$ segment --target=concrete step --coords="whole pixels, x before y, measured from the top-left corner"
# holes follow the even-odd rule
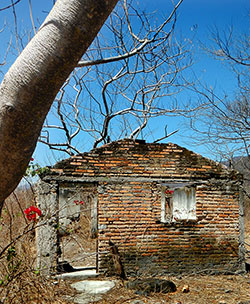
[[[96,269],[89,269],[85,270],[81,270],[72,272],[64,273],[54,276],[58,279],[67,280],[84,280],[90,278],[98,277],[99,273],[96,272]]]
[[[70,300],[75,303],[79,304],[83,304],[94,303],[101,300],[103,295],[108,292],[113,288],[115,287],[116,283],[116,281],[111,281],[103,280],[99,281],[95,280],[86,280],[82,281],[76,282],[70,285],[79,293],[73,297],[75,298],[68,298],[68,300]]]

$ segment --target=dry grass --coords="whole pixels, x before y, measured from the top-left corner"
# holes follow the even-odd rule
[[[35,238],[34,223],[29,222],[25,217],[23,210],[30,206],[35,204],[32,191],[28,190],[19,190],[15,195],[11,195],[6,202],[3,210],[0,225],[1,232],[0,247],[0,304],[18,304],[23,303],[27,304],[42,303],[67,303],[62,300],[62,295],[71,292],[65,283],[56,284],[51,280],[41,277],[36,269],[35,264],[36,253],[35,248]]]

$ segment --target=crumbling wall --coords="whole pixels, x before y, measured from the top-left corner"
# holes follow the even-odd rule
[[[74,266],[84,265],[86,257],[93,248],[86,248],[83,241],[89,241],[88,246],[96,246],[96,241],[91,242],[91,239],[96,239],[97,235],[97,206],[96,185],[92,183],[57,182],[50,181],[48,182],[41,180],[37,188],[38,196],[38,206],[42,212],[42,217],[39,223],[36,234],[37,252],[37,266],[43,274],[47,274],[56,272],[58,263],[66,260],[70,263],[74,263]],[[79,225],[84,223],[84,233],[74,234],[77,232],[73,229],[80,229]],[[96,251],[93,254],[93,267],[96,263]]]
[[[61,183],[74,181],[76,183],[93,182],[99,185],[97,191],[98,213],[99,262],[101,271],[106,271],[112,264],[108,245],[110,239],[118,248],[127,272],[133,274],[141,272],[164,273],[207,271],[229,272],[244,268],[244,245],[243,204],[239,198],[239,192],[241,177],[237,172],[193,152],[174,144],[146,144],[145,142],[126,139],[108,144],[84,154],[74,156],[57,164],[44,179]],[[162,185],[168,186],[174,183],[192,184],[195,189],[195,199],[191,202],[196,204],[192,214],[188,210],[175,220],[167,216],[163,216],[164,209],[162,203]],[[191,214],[189,220],[185,220],[185,214]],[[178,211],[183,209],[178,206]]]
[[[161,223],[161,203],[160,192],[161,184],[147,182],[107,183],[103,184],[99,196],[99,252],[100,270],[112,272],[112,261],[109,252],[109,239],[118,247],[127,274],[137,275],[143,273],[149,274],[195,272],[201,271],[210,272],[233,272],[243,268],[243,256],[239,252],[239,185],[234,183],[213,180],[196,186],[196,205],[197,219],[193,221],[178,221],[174,223]]]
[[[238,179],[237,171],[229,171],[225,166],[203,157],[202,156],[172,143],[165,144],[145,143],[127,139],[111,143],[83,154],[74,156],[58,163],[50,170],[50,179],[72,180],[72,176],[76,180],[89,180],[92,178],[96,180],[103,177],[110,178],[118,177],[121,178],[136,178],[141,177],[141,179],[150,177],[155,179],[168,178],[176,179],[177,178],[196,179],[225,178],[231,175],[231,179]]]
[[[57,266],[59,249],[58,228],[59,224],[58,209],[58,184],[54,182],[49,183],[42,181],[40,181],[37,187],[38,199],[38,206],[42,213],[42,218],[39,222],[38,228],[36,230],[37,259],[37,266],[42,274],[47,274],[55,272]]]
[[[90,219],[92,227],[91,226],[92,234],[97,234],[97,222],[96,189],[96,185],[93,183],[76,183],[72,182],[63,182],[59,183],[59,225],[61,230],[67,229],[71,222],[79,219],[81,213],[83,213]]]

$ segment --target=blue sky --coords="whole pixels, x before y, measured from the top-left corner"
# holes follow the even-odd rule
[[[229,95],[233,93],[236,87],[236,83],[232,74],[223,66],[203,53],[198,43],[199,40],[205,43],[209,43],[209,31],[212,27],[217,26],[219,30],[225,30],[228,26],[233,25],[236,32],[249,32],[249,23],[250,5],[250,0],[184,0],[179,9],[176,30],[177,35],[193,40],[194,62],[192,69],[205,82],[212,86],[216,86],[219,91],[226,91]],[[10,9],[0,12],[0,29],[6,24],[6,28],[1,35],[0,63],[3,59],[5,51],[10,38],[10,30],[14,31],[12,10]],[[165,0],[138,0],[139,6],[147,11],[157,11],[160,17],[168,15],[171,7],[171,1]],[[31,24],[29,12],[28,0],[21,0],[16,7],[16,13],[18,17],[18,31],[24,32],[31,29]],[[50,152],[46,146],[39,144],[33,156],[43,165],[50,164],[63,157],[54,152]],[[52,0],[34,1],[32,3],[34,18],[37,25],[43,21],[52,6]],[[167,123],[169,132],[173,131],[177,128],[182,128],[182,120],[174,118],[168,119],[160,120],[153,121],[151,125],[151,129],[154,133],[155,138],[163,136],[162,129],[158,127],[163,124]],[[187,131],[184,138],[182,131],[168,139],[172,142],[175,142],[199,153],[206,155],[205,147],[201,146],[193,146],[189,143]],[[2,76],[15,58],[16,52],[14,48],[10,51],[6,66],[0,67],[2,72]],[[0,8],[11,3],[11,0],[1,0]],[[181,98],[185,99],[191,97],[182,93]]]
[[[220,31],[227,30],[229,26],[233,26],[235,33],[249,32],[249,26],[250,2],[247,0],[241,0],[237,1],[233,0],[201,0],[184,0],[179,9],[176,30],[177,33],[181,33],[183,37],[192,39],[193,43],[193,48],[194,64],[192,70],[201,80],[209,86],[216,88],[217,92],[221,93],[225,92],[232,97],[237,87],[237,83],[235,77],[227,67],[205,54],[200,46],[199,41],[207,45],[211,44],[210,35],[210,31],[216,26]],[[173,136],[169,138],[169,141],[174,142],[209,157],[214,158],[207,149],[206,146],[201,145],[199,146],[193,145],[189,138],[190,133],[187,129],[183,127],[183,119],[176,118],[168,118],[164,120],[168,125],[169,132],[173,131],[177,128],[181,130]],[[146,6],[150,5],[152,8],[157,10],[159,7],[162,14],[169,9],[168,1],[155,0],[153,1],[147,0],[143,2]],[[183,100],[191,98],[194,100],[198,97],[185,91],[181,96]],[[155,134],[157,134],[157,128],[154,127]],[[163,121],[161,120],[159,124]]]

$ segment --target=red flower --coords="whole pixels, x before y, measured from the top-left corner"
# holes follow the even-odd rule
[[[34,157],[33,159],[31,156],[30,161],[34,161]]]
[[[72,202],[77,205],[79,204],[82,205],[85,203],[83,201],[75,200]]]
[[[165,192],[167,194],[171,194],[171,195],[175,192],[172,190],[167,189]]]
[[[38,214],[38,216],[42,216],[40,215],[42,214],[40,209],[34,206],[32,206],[28,207],[28,208],[24,210],[24,214],[25,213],[27,218],[29,221],[34,220],[35,222],[36,218],[36,214]]]

